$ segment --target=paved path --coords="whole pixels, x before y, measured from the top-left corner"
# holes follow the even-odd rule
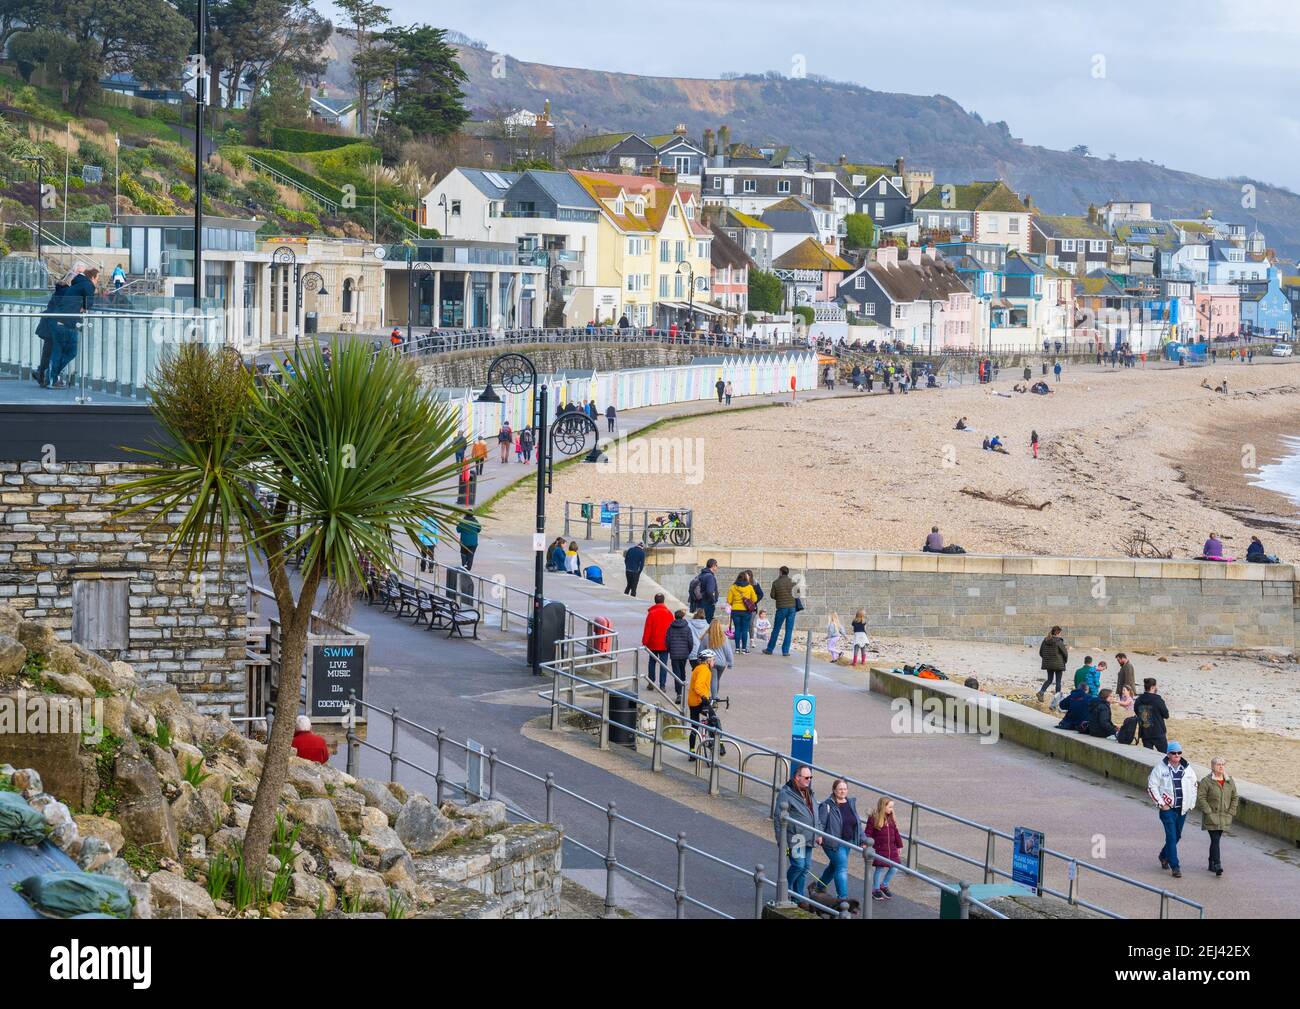
[[[889,701],[868,691],[861,672],[818,664],[813,688],[820,696],[818,762],[919,801],[1007,831],[1020,824],[1046,831],[1049,847],[1205,903],[1208,916],[1288,917],[1300,903],[1300,871],[1295,854],[1276,840],[1248,831],[1235,831],[1225,842],[1225,877],[1217,878],[1205,872],[1206,837],[1195,814],[1188,819],[1182,848],[1185,878],[1174,882],[1154,861],[1161,842],[1157,817],[1138,790],[1007,742],[982,743],[976,735],[915,735],[892,732]],[[790,696],[801,686],[802,661],[746,655],[725,683],[733,705],[723,716],[726,729],[773,747],[783,747],[788,736]],[[639,644],[643,615],[654,586],[643,577],[639,601],[622,595],[622,572],[606,566],[606,587],[570,576],[547,574],[545,594],[588,616],[609,615],[625,646]],[[528,587],[533,582],[528,537],[494,534],[489,520],[475,563],[475,574],[502,575],[511,586]],[[1081,880],[1083,896],[1131,915],[1154,916],[1159,898],[1087,873]],[[921,835],[926,840],[982,861],[986,836],[970,828],[945,825],[933,814],[922,814]],[[716,402],[629,412],[619,422],[629,432],[667,415],[718,409]],[[482,486],[488,495],[527,469],[521,465],[489,462]],[[970,867],[933,853],[922,861],[962,878],[971,878]],[[1065,869],[1059,865],[1048,873],[1051,885],[1066,889]],[[522,632],[498,647],[523,655]],[[594,555],[609,545],[580,541]],[[1003,841],[998,862],[1008,858]]]

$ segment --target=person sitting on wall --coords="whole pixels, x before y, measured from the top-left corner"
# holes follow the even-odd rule
[[[928,535],[922,548],[923,552],[941,553],[944,549],[944,540],[937,525],[932,527],[932,531]]]
[[[291,745],[299,757],[322,764],[329,763],[330,753],[328,745],[323,737],[313,732],[310,718],[304,715],[300,715],[296,717],[295,730]]]
[[[1279,560],[1277,556],[1266,554],[1262,543],[1257,536],[1252,536],[1251,541],[1246,554],[1246,560],[1251,563],[1278,564]]]

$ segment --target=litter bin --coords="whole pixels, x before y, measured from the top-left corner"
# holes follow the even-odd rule
[[[564,638],[567,609],[564,603],[557,601],[547,601],[542,606],[540,641],[541,651],[540,663],[555,661],[557,642]],[[534,638],[531,632],[532,619],[530,616],[527,661],[531,666],[534,662],[533,646]]]
[[[457,504],[463,507],[471,507],[476,503],[477,481],[477,474],[473,466],[466,465],[462,469],[458,483]]]
[[[304,329],[306,334],[316,334],[318,331],[318,314],[315,312],[306,312],[304,322]]]
[[[609,738],[611,743],[629,746],[635,745],[636,738],[634,732],[637,716],[637,705],[634,697],[621,693],[610,693],[609,716],[610,717]]]

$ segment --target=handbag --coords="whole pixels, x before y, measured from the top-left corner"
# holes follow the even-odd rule
[[[802,597],[796,596],[795,599],[795,608],[796,613],[801,612],[805,609],[805,606]]]

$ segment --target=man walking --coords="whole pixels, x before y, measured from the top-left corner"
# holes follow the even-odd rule
[[[1125,652],[1118,652],[1115,657],[1118,664],[1117,680],[1115,690],[1117,697],[1121,694],[1124,686],[1128,686],[1132,695],[1136,698],[1137,693],[1134,667]]]
[[[1157,805],[1165,840],[1158,857],[1162,869],[1171,869],[1173,878],[1182,878],[1177,846],[1181,836],[1187,813],[1197,805],[1197,777],[1191,766],[1182,760],[1182,747],[1178,742],[1172,741],[1168,744],[1166,757],[1153,768],[1148,779],[1148,793]]]
[[[514,441],[514,437],[509,422],[504,422],[498,432],[498,441],[500,453],[500,462],[504,463],[508,462],[508,455]]]
[[[626,581],[625,594],[635,597],[638,582],[645,565],[646,556],[643,543],[639,541],[624,552]]]
[[[705,619],[711,622],[714,617],[715,607],[719,597],[719,592],[716,576],[717,560],[710,558],[688,588],[688,605],[693,609],[698,608],[704,611]]]
[[[461,564],[467,570],[471,569],[478,543],[481,524],[476,518],[472,509],[469,509],[456,527],[460,542]]]
[[[715,384],[715,388],[719,404],[723,403],[726,384],[722,378],[719,378]]]
[[[666,639],[667,630],[674,620],[673,614],[665,604],[665,597],[663,593],[657,593],[654,597],[654,602],[647,612],[643,630],[642,644],[654,657],[648,670],[648,680],[651,687],[655,686],[656,670],[658,675],[658,684],[661,690],[665,689],[669,667],[669,658]]]
[[[458,434],[454,441],[453,446],[457,463],[463,463],[468,446],[466,438],[463,432]]]
[[[772,583],[771,594],[775,611],[772,630],[764,655],[772,655],[784,624],[785,632],[781,647],[783,656],[789,657],[795,620],[796,608],[795,585],[789,574],[789,568],[783,565],[779,570],[779,577]]]
[[[1037,694],[1037,698],[1041,703],[1048,687],[1053,686],[1054,694],[1060,694],[1062,676],[1068,662],[1068,649],[1061,635],[1061,627],[1054,626],[1040,644],[1041,669],[1047,674]]]
[[[813,847],[821,843],[814,826],[816,822],[816,802],[812,787],[812,771],[807,765],[795,764],[791,779],[778,792],[774,822],[777,843],[785,843],[788,855],[787,882],[789,890],[801,897],[806,896],[806,887],[811,868]],[[783,809],[788,815],[784,838],[782,834],[780,815]]]
[[[608,433],[614,434],[617,417],[617,412],[615,406],[611,403],[606,409],[605,414],[607,421]]]
[[[1134,713],[1139,720],[1142,746],[1166,753],[1167,733],[1166,721],[1170,716],[1166,703],[1158,696],[1156,678],[1144,678],[1144,691],[1134,702]]]

